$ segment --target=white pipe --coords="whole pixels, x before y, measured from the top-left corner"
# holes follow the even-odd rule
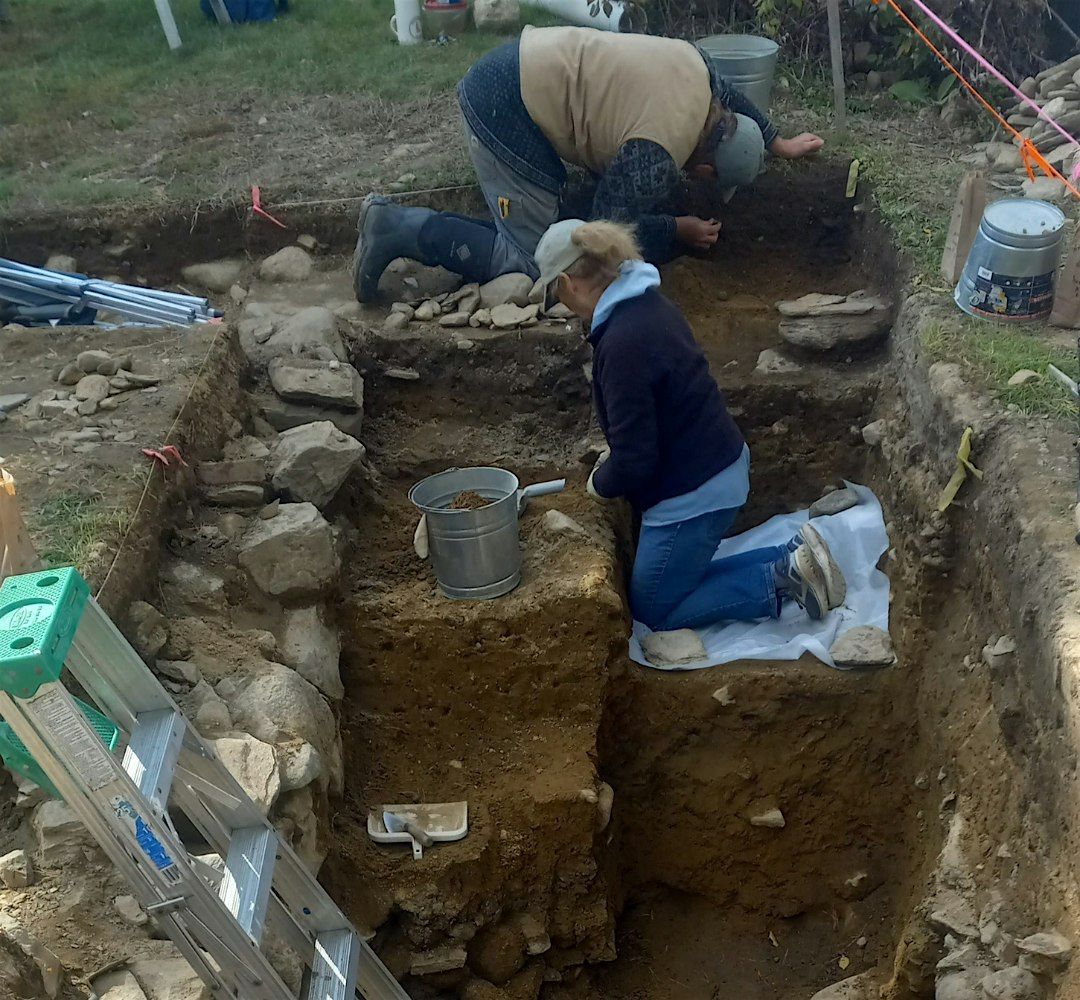
[[[530,5],[576,25],[595,28],[608,31],[617,32],[631,29],[631,18],[623,0],[611,0],[612,11],[610,15],[604,13],[602,0],[597,16],[593,17],[590,13],[590,0],[524,0]]]

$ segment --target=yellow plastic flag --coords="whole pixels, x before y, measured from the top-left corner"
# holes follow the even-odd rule
[[[968,426],[963,433],[957,453],[957,468],[949,482],[943,490],[938,503],[938,511],[943,512],[953,503],[960,488],[969,472],[978,479],[983,479],[983,473],[972,464],[969,460],[971,452],[971,441],[974,430]]]

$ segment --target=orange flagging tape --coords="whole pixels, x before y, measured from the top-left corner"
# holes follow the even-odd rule
[[[914,22],[899,6],[896,0],[872,0],[877,6],[884,1],[911,29],[965,88],[996,120],[1019,143],[1021,158],[1029,179],[1034,180],[1036,167],[1049,177],[1058,179],[1076,198],[1080,199],[1080,191],[1037,150],[1031,140],[1025,137],[1004,118],[983,96],[977,89],[932,42]]]

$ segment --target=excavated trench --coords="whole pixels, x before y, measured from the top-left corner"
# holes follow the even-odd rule
[[[892,627],[899,663],[883,672],[837,672],[814,661],[742,663],[686,674],[655,672],[628,661],[624,581],[632,551],[629,518],[599,509],[583,491],[591,431],[586,351],[573,333],[536,329],[462,350],[453,336],[369,337],[361,362],[369,372],[416,365],[423,373],[417,382],[369,375],[365,437],[374,482],[350,512],[360,543],[341,596],[345,801],[334,817],[334,848],[323,872],[333,892],[360,923],[376,928],[379,950],[416,996],[456,995],[474,976],[504,988],[504,996],[594,997],[806,997],[831,981],[887,961],[895,949],[919,871],[939,847],[940,830],[926,827],[913,792],[920,753],[911,718],[927,653],[918,646],[921,585],[893,572]],[[721,261],[684,260],[665,271],[665,289],[685,310],[753,450],[752,499],[735,530],[806,505],[846,478],[875,488],[888,507],[890,475],[860,437],[879,392],[884,353],[833,358],[782,376],[754,374],[759,352],[777,344],[776,299],[886,285],[895,269],[880,238],[852,217],[834,187],[780,190],[765,219],[733,219]],[[522,522],[524,581],[512,594],[492,602],[452,603],[438,594],[431,571],[411,551],[417,514],[405,498],[412,483],[446,467],[490,464],[511,469],[523,483],[568,476],[567,492],[534,503]],[[421,861],[368,842],[366,812],[381,802],[469,800],[471,828],[466,840],[430,850]],[[784,829],[752,827],[749,817],[774,806],[783,810]],[[551,508],[571,516],[581,531],[554,532],[541,515]]]

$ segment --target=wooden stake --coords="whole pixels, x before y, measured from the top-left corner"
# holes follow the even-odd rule
[[[845,87],[840,21],[839,0],[827,0],[827,8],[832,76],[834,99],[834,113],[838,124],[843,124],[846,118]]]

